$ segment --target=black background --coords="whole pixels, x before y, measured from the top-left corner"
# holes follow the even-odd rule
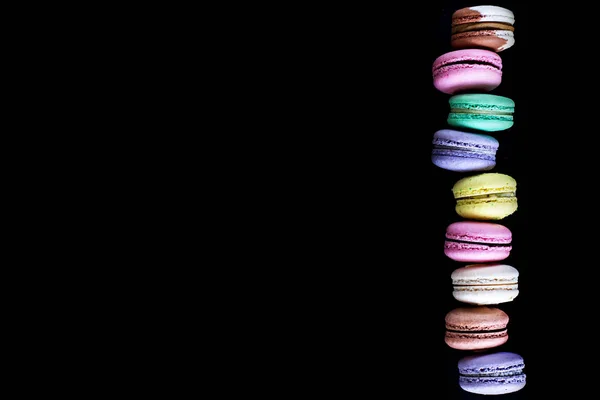
[[[451,295],[450,273],[457,265],[443,256],[444,230],[456,219],[451,187],[461,174],[438,169],[431,162],[431,142],[434,132],[447,126],[448,96],[434,90],[430,68],[436,57],[450,50],[450,16],[456,9],[481,3],[453,1],[418,1],[393,4],[293,5],[286,10],[269,8],[231,20],[236,10],[227,10],[207,38],[197,32],[187,35],[177,33],[168,44],[186,60],[165,59],[177,71],[162,77],[183,92],[162,99],[182,104],[159,136],[198,136],[189,129],[205,122],[206,111],[198,96],[220,111],[212,127],[199,129],[201,138],[219,138],[226,146],[177,145],[172,153],[187,164],[174,163],[174,172],[157,174],[170,181],[167,191],[151,183],[150,197],[160,190],[178,205],[160,208],[186,228],[162,230],[168,236],[183,235],[160,268],[177,270],[172,288],[191,297],[205,294],[208,300],[176,300],[172,307],[162,307],[173,321],[162,326],[179,338],[162,342],[188,362],[195,348],[215,350],[219,356],[208,368],[226,380],[220,388],[255,394],[276,393],[278,398],[305,395],[324,397],[476,399],[458,388],[456,362],[465,353],[448,348],[444,341],[444,314],[458,305]],[[596,63],[587,56],[597,48],[597,21],[583,8],[528,6],[524,2],[496,1],[515,13],[515,46],[500,53],[504,66],[503,83],[492,93],[510,97],[516,102],[514,127],[494,135],[500,140],[496,170],[516,177],[519,209],[503,221],[513,232],[513,251],[507,262],[519,269],[521,293],[513,302],[499,306],[510,315],[508,343],[500,348],[522,354],[528,378],[526,389],[504,398],[535,399],[547,392],[572,398],[598,380],[595,368],[579,368],[580,359],[595,365],[592,355],[597,348],[597,281],[588,275],[597,269],[597,236],[583,229],[593,229],[597,201],[589,189],[597,180]],[[201,271],[222,273],[222,285],[215,279],[181,278],[178,267],[190,264],[176,259],[184,246],[193,261],[201,256]],[[216,263],[205,262],[205,237],[198,239],[196,230],[208,231],[209,240],[219,243]],[[188,12],[189,24],[181,24],[179,15],[172,20],[191,29],[203,24],[197,12]],[[177,324],[193,324],[199,318],[201,330],[177,329]],[[207,331],[223,333],[215,342],[202,337]],[[222,66],[220,74],[203,71],[207,64]],[[182,113],[191,120],[188,127],[176,126]],[[216,93],[204,93],[205,81],[218,86]],[[178,362],[185,378],[196,370]],[[205,55],[204,45],[218,47],[218,54]],[[206,197],[221,200],[218,208],[204,203]],[[182,345],[179,336],[191,332],[192,340]],[[204,217],[216,217],[218,224],[207,227]],[[205,311],[219,314],[216,320],[206,320]],[[149,287],[165,299],[161,285]],[[149,212],[145,224],[154,224],[156,217]],[[193,70],[181,78],[179,67]],[[205,179],[218,181],[216,186],[207,187]],[[158,165],[168,164],[157,151]],[[192,203],[189,208],[180,208],[179,201]],[[150,79],[144,90],[155,90]],[[200,63],[188,61],[199,53]],[[152,319],[151,330],[162,321]],[[218,156],[203,158],[214,150]],[[145,357],[156,356],[150,348]]]
[[[434,132],[447,127],[448,96],[433,88],[431,69],[434,58],[450,50],[451,13],[460,8],[479,4],[471,2],[448,1],[405,4],[396,8],[338,9],[324,17],[325,29],[315,31],[313,24],[300,34],[307,55],[295,57],[297,71],[290,77],[297,97],[290,112],[296,134],[291,138],[298,157],[290,160],[288,151],[277,156],[295,164],[292,175],[287,170],[281,181],[291,182],[294,206],[288,211],[299,239],[284,238],[281,248],[300,265],[291,272],[300,288],[296,306],[305,324],[296,323],[300,339],[293,341],[300,359],[307,360],[304,386],[317,382],[334,387],[332,393],[344,392],[369,396],[401,396],[415,389],[417,397],[433,395],[446,400],[479,398],[458,388],[457,360],[468,353],[448,348],[444,342],[444,315],[461,304],[453,300],[450,273],[460,265],[443,255],[444,232],[448,224],[458,220],[450,187],[464,174],[439,169],[431,163],[431,143]],[[551,272],[575,253],[566,247],[557,248],[554,238],[548,237],[557,224],[570,224],[561,214],[565,199],[556,188],[556,176],[575,155],[562,142],[551,139],[555,132],[564,133],[574,120],[558,117],[551,99],[566,88],[572,89],[571,59],[553,60],[554,71],[546,63],[555,45],[544,33],[544,21],[557,17],[558,9],[545,16],[520,2],[500,1],[493,4],[511,9],[515,15],[515,45],[499,54],[503,61],[503,83],[491,93],[512,98],[515,102],[514,127],[492,134],[500,141],[495,172],[505,173],[516,178],[519,209],[501,222],[513,231],[513,250],[506,262],[520,271],[520,294],[513,302],[499,305],[509,316],[509,342],[494,350],[513,351],[525,357],[527,387],[504,398],[529,399],[547,391],[549,373],[567,374],[561,356],[566,354],[555,334],[556,318],[561,313],[568,287],[554,293],[556,281]],[[551,336],[540,334],[540,327],[551,328]],[[560,331],[566,342],[573,329]],[[552,357],[548,352],[547,341],[553,341]],[[289,297],[288,284],[279,289]],[[306,45],[304,34],[311,36],[311,44]],[[280,224],[291,224],[289,217]]]
[[[258,275],[270,289],[260,308],[277,327],[265,337],[269,343],[283,343],[277,348],[277,365],[294,363],[295,369],[279,368],[277,381],[297,393],[409,398],[472,399],[482,397],[463,392],[458,385],[457,360],[467,353],[448,348],[444,341],[444,315],[459,304],[452,297],[450,274],[459,265],[443,255],[444,232],[448,224],[460,219],[455,212],[451,187],[463,174],[439,169],[430,162],[433,132],[447,127],[448,97],[433,87],[431,68],[436,57],[450,50],[450,18],[455,9],[482,4],[452,0],[383,6],[347,5],[343,7],[297,10],[297,23],[285,27],[294,33],[267,49],[271,60],[261,73],[268,75],[274,89],[267,91],[259,78],[244,100],[255,103],[257,93],[264,93],[271,101],[258,114],[261,118],[243,140],[259,145],[266,157],[250,156],[262,169],[236,172],[252,183],[250,190],[239,192],[252,221],[242,236],[256,236],[255,227],[268,227],[269,239],[259,236],[260,265],[273,262],[275,274],[269,269]],[[596,216],[592,208],[575,203],[572,187],[595,180],[594,135],[588,125],[596,105],[581,99],[593,95],[594,69],[575,47],[590,48],[590,25],[565,16],[564,9],[528,6],[523,2],[499,1],[492,4],[511,9],[515,15],[515,45],[498,54],[503,58],[503,80],[492,93],[515,100],[514,127],[492,134],[501,142],[494,171],[509,174],[517,180],[518,211],[501,221],[513,231],[513,250],[506,262],[520,270],[520,294],[513,302],[499,305],[509,316],[509,342],[495,350],[513,351],[525,357],[527,386],[506,399],[533,399],[550,390],[558,395],[570,394],[594,379],[573,376],[572,359],[593,350],[593,330],[583,328],[594,314],[594,290],[580,290],[583,283],[577,275],[577,287],[564,271],[589,270],[594,261],[595,236],[580,235],[580,224]],[[257,196],[262,212],[257,212],[249,198],[265,175],[269,196]],[[549,34],[548,21],[560,21],[560,35]],[[257,276],[257,268],[247,268],[247,277]],[[272,223],[266,224],[265,215],[272,215]],[[285,26],[289,18],[277,21]]]

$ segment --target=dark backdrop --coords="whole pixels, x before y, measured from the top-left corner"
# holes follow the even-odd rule
[[[432,396],[446,400],[478,398],[459,389],[456,361],[467,353],[448,348],[444,342],[444,315],[461,304],[453,299],[450,274],[459,265],[443,255],[444,232],[448,224],[461,219],[455,212],[451,187],[463,174],[439,169],[431,163],[431,142],[434,131],[447,127],[448,96],[433,88],[431,66],[436,57],[450,50],[450,19],[454,10],[481,3],[454,1],[404,3],[391,7],[361,6],[309,11],[311,22],[297,32],[302,49],[293,55],[294,73],[286,76],[286,89],[296,101],[279,105],[287,125],[275,126],[293,144],[277,154],[282,162],[293,164],[293,174],[286,170],[280,181],[291,185],[294,207],[287,206],[284,223],[295,232],[294,239],[282,234],[279,238],[288,258],[281,259],[281,269],[298,264],[291,271],[299,292],[289,292],[289,283],[279,289],[295,298],[296,309],[285,311],[305,322],[293,325],[300,337],[293,341],[298,360],[305,360],[301,387],[327,383],[331,394],[348,393],[362,396],[411,398],[406,391],[416,390],[416,398]],[[575,51],[567,57],[553,57],[558,43],[547,34],[546,21],[562,20],[560,9],[533,9],[522,2],[498,1],[492,4],[511,9],[515,15],[515,45],[499,54],[503,61],[503,81],[492,93],[512,98],[516,102],[513,128],[492,134],[501,142],[494,171],[509,174],[517,180],[518,211],[501,221],[513,231],[513,250],[506,262],[520,270],[520,294],[513,302],[499,305],[510,317],[508,342],[496,350],[514,351],[524,357],[528,382],[524,389],[504,399],[530,399],[548,390],[547,383],[558,370],[563,378],[569,371],[565,359],[573,343],[582,337],[583,331],[569,328],[555,331],[557,321],[570,320],[580,307],[565,309],[565,298],[579,295],[569,284],[556,287],[556,265],[571,267],[582,246],[570,247],[579,237],[561,235],[559,247],[554,234],[558,225],[569,228],[574,219],[566,215],[561,173],[578,158],[573,142],[565,138],[574,133],[572,114],[563,113],[574,105],[554,102],[560,90],[563,98],[581,100],[575,92],[589,84],[590,68],[582,68]],[[567,381],[555,380],[552,388]]]
[[[314,43],[306,59],[299,57],[301,72],[293,76],[299,93],[304,93],[301,115],[293,120],[302,129],[296,139],[306,151],[297,167],[302,177],[310,170],[311,179],[302,183],[310,189],[297,192],[301,206],[293,209],[300,226],[307,226],[302,248],[295,253],[303,260],[302,277],[310,282],[309,300],[318,312],[310,315],[310,341],[299,343],[302,352],[318,342],[311,371],[342,390],[375,397],[394,390],[400,394],[414,386],[418,397],[435,395],[446,400],[475,398],[459,388],[456,362],[467,353],[448,348],[444,342],[444,315],[459,304],[452,296],[450,273],[460,265],[443,256],[445,226],[461,218],[455,213],[451,187],[463,174],[439,169],[431,163],[431,142],[435,130],[446,128],[449,96],[433,88],[431,66],[436,57],[450,50],[451,12],[476,3],[451,1],[420,3],[387,8],[339,9],[330,15],[325,33],[308,30]],[[513,231],[513,250],[506,262],[520,270],[520,294],[513,302],[499,306],[510,316],[509,342],[497,350],[515,351],[524,357],[529,380],[527,387],[509,398],[524,399],[536,384],[536,359],[530,350],[535,282],[530,250],[528,218],[531,208],[530,129],[528,89],[531,89],[529,24],[531,11],[518,2],[495,2],[515,12],[515,45],[499,54],[503,61],[503,81],[492,93],[512,98],[516,103],[513,128],[493,134],[500,141],[495,172],[507,173],[517,180],[518,211],[501,222]]]

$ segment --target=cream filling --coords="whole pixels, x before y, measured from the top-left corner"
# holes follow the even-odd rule
[[[515,291],[519,289],[517,283],[512,285],[488,285],[464,286],[460,286],[454,285],[454,292],[479,292],[492,291],[496,292],[503,291]]]
[[[467,113],[472,114],[493,115],[512,115],[513,111],[488,110],[464,109],[466,108],[451,108],[449,113]]]
[[[476,195],[464,197],[460,198],[466,200],[492,198],[511,198],[516,197],[516,196],[515,192],[501,192],[499,193],[495,193],[480,195]]]
[[[505,280],[499,283],[497,279],[485,279],[483,278],[476,281],[470,280],[469,281],[463,280],[454,280],[452,285],[459,287],[482,286],[488,286],[492,287],[507,286],[512,287],[518,284],[518,280]]]

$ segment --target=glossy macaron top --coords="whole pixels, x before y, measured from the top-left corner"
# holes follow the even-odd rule
[[[452,14],[451,23],[452,26],[481,22],[499,22],[514,25],[515,21],[514,13],[510,10],[499,6],[487,5],[480,6],[475,6],[458,9]]]
[[[518,282],[519,273],[517,269],[509,265],[503,264],[470,264],[454,270],[451,274],[452,284],[455,285],[498,285],[513,284]]]
[[[511,352],[497,352],[493,353],[471,355],[461,358],[458,362],[459,375],[480,376],[486,375],[493,376],[506,376],[521,373],[525,366],[523,357],[518,354]]]
[[[484,111],[514,113],[515,102],[508,97],[490,94],[472,93],[465,93],[463,94],[458,94],[450,97],[449,102],[451,109],[464,109],[476,111]]]
[[[475,221],[459,221],[450,224],[446,229],[446,239],[491,244],[510,244],[512,240],[512,233],[510,229],[503,225],[491,222]]]
[[[453,194],[456,199],[467,197],[488,195],[493,194],[506,194],[514,196],[516,191],[516,180],[510,176],[505,174],[488,172],[462,178],[455,183],[452,189]]]
[[[462,49],[448,52],[436,58],[432,66],[432,72],[434,76],[446,73],[451,69],[461,68],[459,69],[485,68],[496,71],[502,71],[502,59],[497,53],[483,49]]]
[[[445,319],[446,329],[458,331],[469,331],[496,330],[505,329],[509,321],[509,317],[505,312],[498,308],[483,306],[475,307],[459,307],[452,310],[446,314]]]

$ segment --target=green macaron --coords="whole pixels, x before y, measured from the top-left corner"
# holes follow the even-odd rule
[[[450,106],[450,111],[447,120],[448,124],[455,127],[467,128],[490,132],[506,130],[513,126],[513,116],[515,104],[513,100],[509,98],[501,96],[489,94],[461,94],[452,96],[449,100]]]

